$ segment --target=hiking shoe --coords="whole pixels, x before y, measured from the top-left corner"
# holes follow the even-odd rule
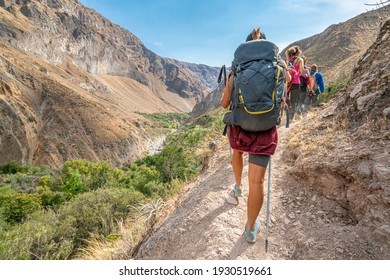
[[[238,205],[239,201],[238,202],[238,197],[242,197],[242,189],[237,187],[235,184],[233,190],[230,191],[226,199],[229,204]]]
[[[261,223],[259,219],[257,219],[253,230],[247,230],[245,226],[244,229],[244,236],[247,242],[251,243],[255,243],[258,232],[260,232],[260,229]]]

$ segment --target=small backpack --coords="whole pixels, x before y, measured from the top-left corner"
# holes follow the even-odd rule
[[[309,93],[310,92],[317,92],[315,91],[319,88],[318,87],[316,80],[316,73],[312,74],[314,75],[310,75],[310,82],[308,86]]]
[[[305,88],[310,85],[310,71],[308,66],[306,64],[304,67],[304,74],[300,76],[300,83],[303,88]]]
[[[281,103],[286,94],[286,87],[284,74],[278,53],[278,47],[271,42],[263,39],[259,39],[242,43],[235,52],[232,67],[234,89],[231,98],[230,110],[226,113],[223,120],[226,125],[240,126],[244,130],[254,132],[268,130],[280,123],[280,115]]]

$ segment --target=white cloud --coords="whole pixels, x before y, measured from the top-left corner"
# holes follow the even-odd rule
[[[298,1],[283,1],[283,6],[280,7],[284,10],[291,11],[291,15],[297,12],[301,14],[319,13],[327,13],[330,17],[335,14],[348,14],[346,15],[354,14],[358,14],[370,9],[369,6],[364,5],[364,3],[376,3],[381,0],[302,0]],[[328,6],[331,6],[330,13],[328,13]]]
[[[293,42],[288,41],[284,41],[278,42],[278,41],[276,42],[275,43],[279,49],[279,53],[280,52],[286,47]]]
[[[365,1],[359,0],[341,0],[343,1],[337,0],[323,0],[323,2],[333,5],[338,13],[360,13],[365,11],[365,10],[369,7],[363,4],[367,2],[370,3],[376,3],[376,0],[369,0]]]
[[[159,48],[161,48],[163,45],[163,43],[161,42],[152,42],[153,45]]]

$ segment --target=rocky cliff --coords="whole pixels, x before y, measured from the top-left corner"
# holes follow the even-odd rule
[[[142,124],[144,120],[135,112],[144,112],[149,113],[178,111],[187,112],[213,88],[218,72],[217,68],[187,63],[160,57],[146,48],[136,36],[74,0],[59,1],[55,0],[0,0],[0,164],[12,160],[36,164],[46,163],[53,166],[59,166],[67,159],[82,158],[93,160],[106,160],[114,164],[126,162],[135,158],[142,153],[146,142],[149,137]]]
[[[299,45],[308,59],[309,66],[314,63],[320,66],[327,84],[335,83],[342,79],[349,77],[354,66],[358,60],[375,40],[378,34],[380,26],[390,15],[390,4],[384,7],[366,12],[344,22],[331,25],[322,32],[308,38],[294,42],[280,52],[284,56],[286,50],[291,46],[295,45]]]
[[[390,100],[390,39],[390,18],[382,26],[376,40],[357,62],[352,74],[352,79],[333,102],[315,115],[308,115],[293,131],[295,135],[291,138],[285,153],[285,160],[289,159],[294,167],[291,174],[303,184],[320,191],[328,198],[338,203],[341,207],[339,214],[352,218],[357,226],[362,226],[367,230],[367,234],[379,240],[387,249],[390,244]]]
[[[59,1],[55,0],[42,0],[38,1],[20,0],[4,0],[0,4],[3,8],[2,39],[25,53],[35,55],[54,65],[61,65],[70,58],[73,64],[91,74],[121,76],[126,76],[148,86],[152,83],[151,79],[159,79],[173,91],[179,94],[196,98],[202,95],[210,84],[211,77],[216,75],[217,69],[203,65],[190,64],[160,57],[146,48],[140,40],[130,32],[111,22],[91,9],[85,7],[76,0]]]

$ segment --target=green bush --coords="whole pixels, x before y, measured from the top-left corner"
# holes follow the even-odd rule
[[[32,218],[22,224],[17,224],[8,229],[0,226],[0,259],[68,259],[72,257],[81,246],[85,245],[86,239],[92,235],[105,237],[117,230],[118,221],[125,219],[134,211],[132,207],[144,202],[144,196],[140,193],[136,191],[128,189],[100,189],[79,195],[72,200],[64,204],[55,212],[51,210],[45,211],[37,211],[32,214]]]
[[[34,194],[0,194],[0,200],[1,218],[11,225],[22,222],[28,217],[28,215],[36,211],[37,210],[41,209],[41,202],[38,196]]]
[[[164,148],[161,153],[156,156],[156,168],[161,174],[163,182],[169,182],[175,179],[181,179],[185,180],[190,178],[192,175],[196,174],[196,168],[195,163],[193,159],[193,155],[191,156],[186,155],[183,148],[175,145],[171,145]]]
[[[58,208],[61,204],[65,202],[69,199],[68,194],[67,194],[63,192],[53,191],[49,188],[47,187],[43,187],[39,186],[37,190],[37,194],[40,199],[42,207],[46,209],[52,208],[54,210]]]
[[[28,167],[15,163],[0,166],[0,259],[68,259],[73,257],[91,235],[104,238],[117,231],[117,222],[133,215],[134,207],[156,198],[166,198],[176,193],[183,186],[184,182],[198,173],[209,155],[206,141],[220,135],[223,128],[221,110],[200,117],[168,136],[161,153],[139,160],[127,167],[113,169],[106,163],[95,163],[84,160],[75,160],[66,162],[61,170],[51,170],[40,167]],[[166,127],[170,130],[185,119],[177,116],[160,115],[149,116],[157,126],[164,122],[170,117],[171,123]]]
[[[166,139],[164,147],[174,146],[175,145],[179,146],[184,149],[188,149],[189,148],[193,149],[203,141],[207,138],[207,130],[199,125],[196,125],[192,127],[187,127],[187,128],[170,135],[168,135],[167,139]]]
[[[129,189],[100,189],[79,195],[70,201],[61,206],[58,211],[59,219],[75,230],[75,238],[74,242],[77,247],[84,244],[86,238],[90,237],[91,233],[104,236],[108,235],[116,229],[117,222],[127,217],[131,210],[131,206],[137,205],[144,200],[144,196],[139,192]],[[68,229],[64,228],[65,232]]]
[[[189,114],[187,113],[157,113],[155,114],[137,113],[145,117],[153,122],[153,127],[158,128],[171,129],[178,128],[187,118],[188,120]]]
[[[7,230],[0,228],[0,259],[9,260],[48,259],[60,259],[64,260],[69,258],[75,247],[73,242],[75,237],[75,229],[72,228],[73,224],[62,221],[59,220],[57,214],[52,211],[41,212],[39,211],[32,214],[32,218],[25,223],[16,225]]]
[[[28,165],[22,165],[18,163],[9,163],[2,166],[2,171],[4,168],[7,173],[0,171],[0,193],[4,194],[9,193],[35,193],[37,187],[39,183],[41,177],[47,175],[51,174],[55,172],[54,170],[50,170],[47,166],[37,166],[33,167]]]
[[[78,194],[107,186],[113,177],[113,172],[110,167],[108,163],[104,162],[99,164],[100,163],[95,163],[84,160],[75,160],[71,161],[66,161],[61,171],[62,173],[60,180],[60,185],[61,191],[67,192],[71,198]]]
[[[349,80],[349,78],[348,77],[344,77],[340,79],[335,83],[327,86],[326,86],[325,90],[324,95],[320,95],[319,98],[320,103],[326,103],[330,101],[337,93],[345,87]]]
[[[46,172],[48,171],[48,167],[46,165],[38,166],[25,165],[18,162],[12,161],[10,162],[5,164],[1,164],[0,167],[0,174],[14,174],[18,173],[31,174],[35,174],[39,173]]]
[[[9,194],[16,193],[13,189],[11,184],[3,184],[5,185],[1,185],[0,188],[0,194]]]
[[[145,165],[141,165],[135,170],[130,172],[130,178],[129,184],[142,193],[149,197],[153,196],[157,194],[160,188],[160,174],[154,166],[148,167]]]
[[[10,187],[8,191],[10,193],[34,193],[36,189],[36,187],[40,179],[40,175],[36,174],[29,174],[19,173],[20,172],[13,174],[6,174],[0,175],[0,186],[9,185]]]
[[[19,172],[21,172],[25,173],[28,169],[28,167],[21,164],[17,162],[13,161],[5,164],[1,165],[0,166],[0,173],[7,174],[15,174]]]

